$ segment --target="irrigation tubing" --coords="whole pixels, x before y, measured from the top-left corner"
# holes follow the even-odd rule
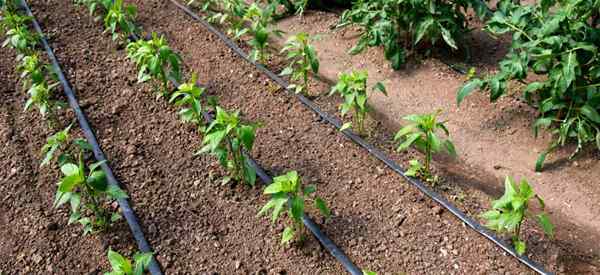
[[[105,156],[97,140],[94,132],[79,104],[74,92],[69,82],[65,76],[53,51],[44,35],[42,30],[37,20],[34,16],[30,8],[25,0],[21,0],[20,4],[22,9],[24,9],[28,16],[32,18],[32,23],[35,29],[40,36],[40,40],[44,47],[61,84],[68,99],[69,104],[76,116],[81,129],[88,142],[92,147],[94,156],[97,161],[102,162],[101,167],[105,173],[108,181],[110,185],[120,187],[120,183],[116,178],[111,168],[108,164]],[[138,219],[127,198],[117,199],[117,201],[120,207],[141,252],[153,252],[150,245],[146,239]],[[151,261],[148,267],[149,272],[153,275],[161,275],[163,274],[159,265],[153,255]]]
[[[524,255],[518,255],[514,249],[505,241],[489,231],[478,222],[464,213],[438,193],[429,188],[426,184],[419,180],[406,175],[405,170],[382,151],[373,145],[367,142],[350,130],[347,129],[341,132],[354,142],[361,146],[376,158],[383,162],[390,168],[403,177],[410,183],[423,193],[453,214],[460,220],[472,229],[486,238],[517,259],[522,263],[536,272],[540,274],[553,274],[545,270],[543,266]],[[211,32],[218,37],[232,50],[239,56],[252,64],[285,89],[289,86],[287,82],[261,64],[252,61],[246,53],[224,34],[218,30],[195,13],[191,9],[175,0],[169,0],[176,6],[202,25]],[[340,129],[342,124],[338,119],[321,110],[315,103],[300,94],[293,94],[301,102],[327,122]]]

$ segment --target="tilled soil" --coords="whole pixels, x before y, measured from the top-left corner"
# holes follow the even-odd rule
[[[162,100],[156,100],[148,85],[137,85],[135,68],[102,31],[101,24],[92,20],[84,9],[74,6],[70,1],[33,1],[32,8],[48,34],[66,73],[73,84],[117,176],[127,188],[150,242],[167,274],[194,274],[204,272],[227,274],[265,273],[272,274],[343,274],[343,268],[311,238],[301,247],[281,247],[278,238],[283,227],[255,217],[260,207],[266,200],[259,188],[220,186],[222,171],[212,157],[191,155],[199,147],[201,138],[194,129],[179,122],[176,111]],[[322,228],[359,266],[383,273],[450,273],[523,274],[532,272],[459,222],[409,185],[402,179],[316,117],[293,98],[281,93],[268,93],[272,83],[247,63],[240,59],[218,40],[166,1],[131,1],[139,6],[139,21],[144,29],[165,34],[173,48],[181,53],[190,70],[197,71],[211,93],[219,96],[221,104],[229,109],[240,109],[248,120],[261,122],[264,126],[258,131],[256,147],[252,155],[274,175],[297,169],[305,180],[318,185],[318,193],[327,200],[334,214],[330,221],[322,221]],[[10,145],[2,149],[3,161],[20,171],[30,171],[21,184],[15,184],[3,194],[21,194],[18,199],[2,199],[3,224],[15,223],[17,201],[27,202],[28,219],[39,221],[53,219],[60,226],[61,240],[46,240],[40,222],[26,222],[3,235],[0,241],[13,243],[26,251],[47,251],[46,244],[56,247],[51,253],[57,260],[40,260],[54,263],[64,263],[65,270],[79,274],[104,263],[105,245],[95,238],[77,236],[79,228],[60,225],[66,223],[66,214],[48,216],[57,175],[45,181],[37,170],[37,156],[46,135],[33,115],[13,116],[24,100],[12,88],[3,93],[1,129],[3,142]],[[17,273],[25,268],[10,264],[20,253],[3,249],[1,270],[10,274]],[[2,82],[14,87],[13,66],[2,54]],[[39,228],[28,241],[5,238],[30,229],[33,223]],[[548,256],[544,262],[548,269],[559,271],[560,263]],[[119,237],[123,241],[109,243],[131,249],[130,237]],[[38,187],[17,191],[35,181],[43,182],[45,189]],[[45,273],[43,269],[35,267],[34,273]],[[13,179],[17,173],[9,175],[2,178]],[[41,195],[39,202],[28,202]]]
[[[4,47],[0,51],[0,142],[1,146],[0,151],[0,194],[0,256],[0,274],[77,274],[94,273],[107,270],[106,252],[109,246],[124,253],[130,251],[133,245],[126,224],[118,222],[109,233],[92,236],[82,236],[82,228],[78,225],[67,225],[69,215],[68,208],[53,209],[52,205],[60,172],[46,167],[39,168],[42,157],[40,151],[47,137],[54,133],[33,107],[32,111],[24,112],[23,107],[26,100],[25,92],[21,90],[21,83],[17,83],[18,75],[14,73],[16,63],[13,51]],[[68,115],[61,118],[67,125],[73,116]],[[78,134],[76,130],[72,130],[73,136]]]

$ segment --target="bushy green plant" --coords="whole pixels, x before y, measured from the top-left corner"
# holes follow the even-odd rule
[[[496,12],[486,25],[485,30],[495,36],[512,34],[512,43],[509,52],[499,65],[499,72],[482,78],[474,78],[466,83],[460,88],[457,98],[459,104],[468,95],[477,89],[490,91],[490,101],[495,101],[511,89],[511,83],[516,80],[526,84],[525,88],[516,87],[530,104],[538,108],[539,116],[533,126],[536,137],[540,128],[550,128],[556,138],[545,152],[541,153],[536,164],[536,170],[540,171],[548,153],[572,140],[577,140],[577,146],[571,158],[587,144],[596,144],[600,151],[600,60],[598,53],[600,42],[600,31],[597,20],[600,8],[600,1],[556,0],[538,1],[536,5],[526,5],[516,4],[511,1],[501,1]]]
[[[343,13],[338,27],[344,27],[350,25],[357,25],[363,28],[358,44],[350,50],[350,54],[362,53],[367,47],[383,46],[386,59],[390,60],[393,69],[400,69],[401,65],[405,62],[408,50],[412,50],[421,44],[428,43],[434,45],[440,40],[453,49],[458,49],[459,42],[467,31],[467,22],[464,12],[472,6],[480,17],[486,13],[486,7],[482,0],[458,0],[454,1],[436,0],[415,1],[401,0],[357,0],[351,9]]]
[[[243,18],[243,20],[250,25],[246,30],[252,36],[248,43],[252,48],[249,57],[254,61],[266,64],[268,57],[269,37],[272,35],[281,36],[282,32],[279,30],[273,28],[273,15],[275,11],[275,5],[268,5],[264,8],[261,8],[258,4],[254,3],[249,6]]]
[[[344,124],[341,129],[342,130],[355,126],[359,135],[364,135],[365,130],[364,123],[367,113],[370,112],[370,106],[368,105],[367,84],[368,75],[367,71],[353,71],[350,73],[340,73],[338,82],[331,90],[330,95],[338,93],[344,98],[344,102],[340,106],[342,116],[344,116],[351,110],[354,112],[353,117],[353,122],[349,122]],[[373,89],[381,92],[387,96],[386,89],[382,83],[379,82],[374,85]]]
[[[17,51],[20,55],[30,55],[34,52],[39,40],[37,34],[30,32],[28,25],[31,21],[31,17],[19,15],[17,12],[5,11],[0,22],[0,30],[5,33],[7,39],[2,43],[2,47],[9,46]]]
[[[202,131],[204,126],[203,109],[201,99],[206,89],[196,86],[197,76],[194,72],[190,81],[190,82],[182,84],[178,87],[177,91],[173,93],[169,101],[177,106],[187,106],[179,111],[182,121],[192,123],[197,126],[200,131]]]
[[[155,78],[162,86],[161,90],[163,97],[169,94],[168,86],[170,77],[178,81],[181,79],[181,71],[180,64],[182,58],[169,47],[166,40],[163,36],[159,37],[156,33],[152,33],[152,40],[140,40],[127,44],[127,51],[128,57],[134,61],[138,68],[138,82],[142,83]]]
[[[68,162],[73,162],[74,158],[72,154],[74,152],[80,152],[84,153],[92,150],[92,147],[83,139],[79,138],[75,139],[71,139],[69,132],[73,124],[49,137],[46,144],[42,147],[41,151],[44,156],[44,158],[41,163],[41,167],[47,165],[56,158],[57,162],[59,166]]]
[[[287,88],[298,93],[308,94],[308,88],[309,72],[318,73],[319,69],[319,61],[315,49],[310,43],[310,38],[308,34],[304,33],[300,33],[289,38],[280,52],[287,54],[287,58],[290,62],[288,66],[280,73],[281,76],[290,75],[291,77],[291,81],[300,82],[300,84],[292,84]]]
[[[122,217],[116,212],[111,213],[101,202],[108,201],[127,197],[126,193],[118,187],[113,185],[109,185],[104,172],[98,169],[103,162],[96,162],[88,166],[84,160],[84,153],[86,149],[82,147],[77,160],[65,158],[60,166],[63,176],[59,183],[53,206],[57,208],[69,202],[71,213],[68,223],[71,224],[77,222],[83,225],[83,231],[84,235],[107,229],[109,225]]]
[[[446,127],[444,122],[438,122],[437,118],[441,113],[441,109],[436,112],[431,114],[415,115],[407,115],[403,119],[412,122],[398,131],[394,138],[394,140],[400,143],[396,150],[401,151],[408,149],[412,145],[425,154],[424,166],[417,160],[410,160],[410,167],[406,173],[407,176],[416,177],[421,177],[429,181],[436,182],[436,178],[431,173],[430,165],[432,160],[433,154],[445,151],[452,156],[456,157],[456,151],[454,146],[450,139],[441,139],[437,133],[440,129],[449,137],[449,132]]]
[[[291,171],[283,175],[273,178],[273,183],[265,188],[264,193],[271,196],[270,202],[264,205],[258,214],[259,217],[272,210],[271,219],[274,224],[281,214],[286,210],[287,216],[292,222],[284,229],[281,240],[282,244],[290,243],[297,234],[301,243],[304,239],[304,235],[303,230],[304,226],[302,221],[305,211],[305,201],[311,199],[310,195],[316,191],[315,185],[309,185],[303,188],[302,180],[296,171]],[[330,211],[324,200],[319,197],[315,197],[314,202],[314,206],[326,217],[330,217]]]
[[[23,86],[23,90],[28,90],[33,84],[37,84],[46,81],[46,75],[53,72],[49,66],[43,65],[36,53],[30,55],[26,55],[19,57],[20,62],[17,66],[17,70],[20,74],[21,81]]]
[[[112,269],[112,271],[104,273],[104,275],[144,275],[152,259],[153,253],[144,253],[138,252],[134,254],[133,258],[133,262],[120,254],[116,252],[109,248],[108,259]]]
[[[505,184],[505,194],[500,198],[492,202],[492,209],[482,214],[482,218],[486,220],[485,226],[497,232],[510,234],[516,252],[520,255],[524,254],[526,250],[526,245],[525,241],[520,239],[521,230],[521,226],[526,218],[533,218],[537,219],[546,235],[553,237],[554,231],[554,227],[545,211],[535,215],[529,210],[529,201],[534,198],[537,199],[543,211],[545,204],[542,198],[536,194],[526,180],[522,179],[518,188],[512,177],[506,177]]]
[[[250,152],[253,147],[255,139],[255,132],[258,126],[255,124],[246,124],[242,123],[239,116],[239,112],[230,113],[217,106],[216,109],[216,118],[207,128],[203,140],[203,148],[197,154],[205,153],[209,152],[213,155],[217,157],[221,165],[228,170],[229,175],[223,179],[223,183],[227,183],[231,180],[239,181],[253,186],[256,180],[256,170],[248,162],[248,160],[244,154],[244,151]]]
[[[124,5],[122,0],[114,0],[109,7],[105,16],[104,21],[106,32],[111,31],[113,41],[119,39],[123,39],[130,35],[135,34],[139,31],[134,23],[137,12],[137,8],[133,5]]]

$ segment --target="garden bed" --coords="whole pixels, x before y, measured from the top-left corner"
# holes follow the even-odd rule
[[[155,100],[149,86],[136,85],[136,72],[123,51],[102,32],[102,28],[81,8],[57,1],[35,2],[31,6],[51,39],[51,43],[76,90],[118,177],[125,185],[156,254],[167,274],[205,272],[233,273],[304,274],[310,273],[341,274],[344,270],[311,238],[301,247],[287,248],[279,245],[280,226],[271,226],[268,220],[254,217],[266,200],[259,188],[221,186],[222,171],[212,157],[191,155],[200,145],[200,138],[194,129],[179,122],[175,109],[161,100]],[[296,169],[308,181],[317,184],[319,193],[329,202],[334,214],[330,221],[321,221],[323,230],[361,267],[385,273],[499,272],[522,273],[531,272],[476,233],[465,227],[452,216],[405,182],[401,177],[370,156],[308,110],[293,97],[276,91],[274,84],[252,66],[238,57],[215,37],[166,1],[131,1],[141,10],[137,20],[146,31],[156,31],[165,35],[171,46],[183,56],[187,71],[197,71],[210,94],[219,96],[222,107],[241,110],[246,119],[262,123],[252,155],[273,175]],[[565,258],[562,250],[533,232],[528,239],[535,240],[529,251],[550,270],[571,272],[580,269],[579,261]],[[474,215],[482,209],[479,195],[466,197],[461,207]],[[45,134],[28,141],[34,153],[44,141]],[[389,149],[390,143],[377,134],[372,141]],[[37,166],[36,158],[23,160],[24,165]],[[90,253],[104,247],[91,245]],[[120,245],[133,247],[131,239]],[[14,124],[8,116],[6,128]],[[407,159],[410,155],[400,155],[398,160]],[[51,192],[45,204],[51,205]],[[49,191],[55,187],[49,182]]]

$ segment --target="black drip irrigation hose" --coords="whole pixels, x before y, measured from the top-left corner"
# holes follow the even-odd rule
[[[326,234],[322,232],[318,225],[307,215],[303,213],[302,222],[330,254],[335,257],[342,266],[352,275],[363,275],[363,273],[348,257]],[[254,168],[259,178],[267,185],[271,184],[273,181],[272,177],[268,175],[266,171],[262,168],[258,162],[251,157],[247,152],[243,152],[248,164]],[[207,112],[202,112],[204,119],[207,123],[211,123],[213,120],[212,116]],[[170,76],[169,79],[175,87],[179,86],[179,82]],[[137,36],[133,35],[132,38],[137,40]],[[196,82],[196,86],[203,87]]]
[[[429,188],[426,184],[419,180],[405,175],[404,169],[390,158],[382,151],[355,134],[350,130],[345,130],[341,132],[351,140],[365,149],[372,155],[384,163],[395,172],[399,174],[419,190],[446,209],[467,225],[472,229],[486,238],[517,259],[522,263],[539,274],[548,275],[552,273],[545,270],[543,266],[524,255],[518,255],[514,249],[505,241],[489,231],[478,222],[468,216],[447,200],[443,196]],[[266,75],[285,89],[289,86],[287,82],[261,64],[254,62],[231,40],[224,34],[208,23],[186,6],[181,4],[175,0],[169,0],[176,6],[198,22],[211,32],[218,37],[231,49],[238,55],[255,66]],[[294,95],[305,105],[311,110],[316,113],[324,120],[336,127],[337,129],[341,128],[342,124],[339,120],[323,111],[313,102],[302,95],[289,92]]]
[[[93,154],[96,160],[102,162],[101,167],[105,173],[108,181],[110,185],[120,187],[120,183],[116,178],[111,168],[108,164],[105,156],[97,140],[93,130],[84,113],[81,108],[68,80],[65,76],[52,49],[47,41],[39,24],[25,0],[21,0],[20,4],[22,9],[24,9],[28,16],[32,18],[32,22],[33,26],[37,32],[51,62],[54,70],[62,85],[69,104],[75,114],[81,129],[88,142],[92,147]],[[153,252],[145,237],[142,229],[133,209],[131,208],[128,198],[117,199],[117,201],[120,207],[139,248],[143,252]],[[147,268],[152,275],[163,275],[161,269],[153,254],[150,264]]]

